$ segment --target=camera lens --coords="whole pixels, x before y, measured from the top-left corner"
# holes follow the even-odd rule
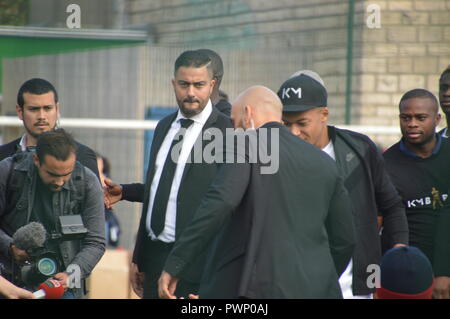
[[[47,258],[43,258],[38,261],[37,268],[41,274],[45,275],[46,276],[50,276],[56,273],[57,268],[57,264],[56,263],[53,259],[49,258],[45,257]]]

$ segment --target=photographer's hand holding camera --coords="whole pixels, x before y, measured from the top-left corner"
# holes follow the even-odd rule
[[[81,281],[89,275],[102,256],[105,250],[103,192],[97,177],[89,170],[76,161],[76,145],[71,136],[61,129],[40,134],[35,153],[27,152],[17,154],[0,162],[0,264],[4,265],[4,275],[14,283],[33,290],[48,278],[52,277],[58,281],[77,298],[81,298],[83,293]]]

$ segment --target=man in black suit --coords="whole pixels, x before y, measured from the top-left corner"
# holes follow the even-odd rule
[[[232,126],[230,119],[213,107],[210,98],[215,83],[209,56],[197,51],[186,51],[177,58],[172,82],[179,110],[161,120],[156,127],[151,148],[148,172],[145,186],[138,184],[118,185],[108,182],[109,187],[105,192],[105,196],[112,204],[119,199],[139,201],[144,203],[131,269],[131,279],[134,291],[142,298],[157,298],[157,282],[166,258],[173,245],[199,205],[201,199],[216,173],[218,163],[195,162],[187,163],[187,157],[195,158],[194,153],[205,148],[207,141],[202,138],[215,128],[223,132]],[[183,296],[188,292],[197,291],[204,264],[205,255],[200,253],[196,260],[183,275],[178,293]],[[171,156],[173,141],[178,138],[180,128],[184,129],[181,151],[176,164]]]
[[[282,104],[276,94],[265,87],[255,86],[242,93],[233,104],[231,115],[235,128],[251,129],[243,133],[248,139],[245,152],[240,148],[234,151],[238,157],[234,163],[228,161],[220,168],[216,178],[206,194],[191,223],[185,228],[164,265],[164,270],[159,281],[159,295],[164,298],[176,298],[177,278],[185,272],[198,254],[206,250],[210,241],[215,240],[200,288],[200,298],[342,298],[338,278],[344,270],[353,252],[354,234],[350,205],[345,188],[331,159],[315,147],[293,136],[281,123]],[[272,155],[272,163],[263,160],[263,153]],[[268,164],[278,169],[265,172]]]
[[[17,152],[25,151],[36,146],[38,136],[42,133],[46,131],[54,130],[57,125],[60,105],[59,104],[57,91],[51,83],[43,79],[38,78],[34,78],[23,83],[18,92],[16,110],[18,116],[23,123],[26,132],[22,137],[0,146],[0,160],[13,155]],[[77,142],[77,149],[76,153],[77,159],[81,164],[87,167],[98,176],[98,170],[95,152],[88,147]]]
[[[228,97],[223,95],[225,92],[220,91],[220,87],[224,72],[223,62],[219,54],[212,50],[208,49],[200,49],[196,52],[207,55],[211,61],[211,65],[210,67],[213,75],[214,85],[210,98],[213,107],[222,113],[229,117],[231,113],[231,105],[228,101]],[[141,183],[137,183],[116,185],[110,179],[106,178],[105,182],[110,191],[105,193],[105,204],[108,209],[111,209],[114,203],[120,200],[125,200],[133,202],[144,202],[144,191],[145,185]]]

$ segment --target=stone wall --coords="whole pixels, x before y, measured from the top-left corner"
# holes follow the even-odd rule
[[[281,0],[275,1],[253,0],[151,0],[128,0],[126,10],[129,22],[133,24],[151,24],[155,32],[157,45],[165,47],[209,47],[221,50],[253,50],[260,52],[275,50],[298,54],[299,66],[291,72],[308,67],[318,72],[323,78],[329,92],[329,105],[332,116],[331,123],[343,125],[345,117],[345,101],[348,54],[347,45],[349,1],[337,0]],[[444,0],[377,0],[373,1],[355,0],[352,54],[351,124],[398,126],[397,105],[402,94],[411,88],[424,87],[437,94],[439,73],[450,63],[450,0]],[[373,3],[380,8],[381,28],[369,28],[366,22],[370,14],[366,10]],[[387,145],[398,139],[399,135],[372,136],[381,144]],[[226,70],[225,77],[237,69]],[[260,67],[264,68],[264,61],[260,60]],[[245,63],[257,63],[251,60]],[[267,60],[273,62],[273,58]]]
[[[416,88],[425,88],[438,95],[438,80],[441,73],[450,63],[450,1],[436,0],[419,1],[415,0],[406,1],[365,1],[364,7],[371,3],[377,3],[381,9],[381,29],[369,29],[361,17],[356,28],[357,32],[362,32],[361,44],[355,46],[354,77],[360,77],[360,81],[354,91],[354,101],[357,101],[355,118],[359,118],[359,124],[368,125],[387,125],[398,126],[398,106],[401,96],[409,90]],[[395,141],[392,136],[382,138],[383,144],[390,144]],[[359,7],[356,15],[362,16],[363,8]]]

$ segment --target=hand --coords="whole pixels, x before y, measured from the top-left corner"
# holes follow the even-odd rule
[[[54,278],[55,279],[59,281],[63,287],[66,292],[68,288],[68,283],[69,275],[67,273],[63,272],[59,273],[58,273],[53,276]]]
[[[2,295],[8,299],[35,299],[35,297],[31,292],[24,289],[18,287],[14,285],[2,277],[0,275],[0,295]]]
[[[378,216],[377,218],[377,222],[378,230],[382,230],[381,229],[383,226],[383,218],[382,216]]]
[[[19,263],[24,263],[24,262],[29,260],[30,258],[28,254],[25,250],[18,249],[13,243],[11,246],[11,253],[15,260]]]
[[[114,184],[111,179],[107,178],[105,178],[104,183],[105,181],[106,188],[104,188],[104,199],[105,207],[108,209],[112,209],[112,205],[121,200],[122,198],[122,187],[118,184]]]
[[[436,299],[450,299],[449,293],[450,287],[450,277],[443,276],[439,276],[434,278],[433,298]]]
[[[163,299],[177,299],[177,298],[174,294],[178,282],[177,278],[173,277],[168,273],[164,271],[162,271],[162,273],[158,281],[158,293],[160,298]]]
[[[398,243],[394,245],[393,248],[399,247],[403,247],[407,245],[400,243]]]
[[[131,263],[130,270],[130,280],[132,287],[133,291],[137,294],[135,295],[139,296],[142,300],[143,296],[143,287],[145,276],[144,272],[139,272],[138,267],[135,263]]]

